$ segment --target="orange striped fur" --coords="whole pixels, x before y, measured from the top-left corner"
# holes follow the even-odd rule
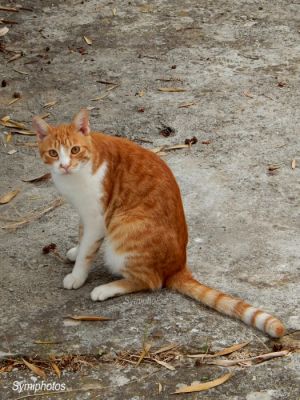
[[[194,279],[186,264],[186,250],[188,239],[187,227],[179,188],[172,173],[166,164],[155,154],[127,140],[89,131],[88,113],[83,109],[69,125],[50,126],[38,117],[34,119],[34,126],[37,132],[40,153],[43,160],[50,168],[57,164],[57,171],[52,171],[54,176],[65,173],[73,177],[79,174],[78,169],[85,165],[91,165],[91,171],[87,172],[86,183],[94,178],[103,167],[103,175],[99,174],[99,215],[99,231],[103,220],[103,232],[93,232],[93,243],[87,244],[85,239],[93,227],[85,218],[82,208],[90,206],[82,200],[77,206],[83,225],[79,246],[70,250],[69,258],[76,261],[72,274],[65,278],[64,286],[69,289],[80,287],[84,282],[103,238],[105,256],[110,269],[123,278],[94,289],[91,295],[93,300],[101,300],[118,295],[149,289],[153,290],[168,287],[193,298],[223,314],[240,319],[247,324],[257,328],[274,337],[281,337],[285,331],[284,327],[278,319],[248,304],[242,300],[208,287]],[[68,165],[63,165],[59,155],[55,158],[48,151],[55,150],[56,154],[61,154],[61,148],[65,149],[62,154]],[[76,154],[71,154],[73,146],[81,148]],[[95,224],[98,217],[95,214]],[[68,196],[72,199],[72,192]]]

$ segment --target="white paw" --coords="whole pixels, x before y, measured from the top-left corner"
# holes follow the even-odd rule
[[[113,297],[120,292],[114,287],[106,285],[100,285],[92,290],[91,295],[91,299],[94,301],[103,301],[111,297]]]
[[[72,248],[66,253],[66,256],[69,260],[74,262],[74,260],[75,262],[78,254],[78,251],[79,247],[77,246]]]
[[[63,287],[66,289],[76,289],[82,286],[84,283],[87,277],[88,276],[84,274],[77,276],[76,277],[73,273],[69,273],[71,274],[66,275],[63,281]]]

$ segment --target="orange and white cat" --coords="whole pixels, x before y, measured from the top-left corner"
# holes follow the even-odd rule
[[[90,131],[88,113],[84,108],[74,118],[71,124],[51,126],[38,116],[33,119],[33,125],[36,131],[40,154],[43,161],[49,166],[54,183],[60,193],[70,201],[78,212],[80,217],[80,231],[79,244],[68,251],[67,257],[75,263],[73,271],[64,278],[63,285],[66,289],[77,289],[85,283],[97,252],[103,240],[105,263],[113,275],[119,275],[121,279],[94,288],[90,295],[93,301],[102,301],[115,296],[149,289],[153,290],[168,287],[189,296],[222,313],[239,319],[265,332],[273,337],[280,337],[286,332],[281,322],[273,316],[250,305],[241,300],[206,286],[194,279],[187,265],[186,254],[188,236],[183,207],[179,188],[172,173],[164,161],[152,152],[124,139]]]

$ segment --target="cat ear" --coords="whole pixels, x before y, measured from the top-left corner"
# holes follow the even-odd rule
[[[81,109],[78,114],[77,113],[73,119],[73,123],[78,131],[82,133],[84,135],[89,135],[90,132],[89,119],[88,111],[85,109]]]
[[[38,141],[42,141],[43,140],[48,136],[49,130],[49,126],[42,118],[38,117],[34,117],[32,121],[32,123],[33,127],[36,132]]]

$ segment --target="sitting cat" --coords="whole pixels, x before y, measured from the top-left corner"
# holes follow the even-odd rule
[[[102,301],[115,296],[149,289],[153,290],[165,287],[179,291],[222,313],[239,319],[265,332],[273,337],[281,337],[285,331],[284,327],[278,319],[238,299],[212,288],[208,287],[194,279],[186,263],[186,251],[188,236],[183,207],[179,188],[172,173],[166,164],[156,154],[124,139],[90,131],[88,113],[84,108],[74,118],[71,124],[65,125],[51,126],[38,116],[33,119],[33,125],[36,131],[41,158],[50,169],[54,183],[60,193],[70,201],[78,212],[80,217],[80,233],[79,244],[68,251],[67,257],[75,263],[73,271],[64,278],[63,285],[66,289],[77,289],[85,283],[97,252],[103,240],[105,263],[111,272],[123,278],[94,288],[90,295],[93,301]]]

